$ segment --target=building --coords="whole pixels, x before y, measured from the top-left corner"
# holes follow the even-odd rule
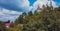
[[[35,11],[35,13],[37,13],[41,12],[41,7],[40,9],[39,5]]]
[[[11,21],[7,21],[6,23],[5,21],[5,27],[8,28],[9,28],[11,23],[9,22]]]

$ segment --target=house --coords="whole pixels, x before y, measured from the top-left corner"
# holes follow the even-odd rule
[[[10,20],[6,22],[5,23],[5,27],[8,28],[9,28],[11,23],[10,24]]]

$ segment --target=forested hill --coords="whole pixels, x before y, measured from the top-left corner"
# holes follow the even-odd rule
[[[60,31],[60,6],[56,8],[53,8],[48,6],[44,8],[43,8],[41,12],[37,12],[35,11],[33,15],[32,11],[28,12],[28,14],[25,13],[25,12],[21,15],[19,17],[16,22],[18,23],[16,24],[23,24],[23,29],[21,30],[26,31]]]
[[[5,23],[1,22],[0,23],[0,31],[60,31],[60,6],[56,8],[51,7],[47,6],[48,7],[43,7],[40,12],[37,12],[38,10],[33,13],[31,12],[33,11],[27,12],[29,13],[24,12],[23,14],[18,17],[14,23],[12,22],[8,24],[10,24],[9,28],[5,27]],[[39,7],[38,9],[40,10]]]

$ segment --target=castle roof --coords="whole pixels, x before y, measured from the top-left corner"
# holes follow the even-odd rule
[[[41,10],[42,9],[38,6],[36,10],[35,11]]]

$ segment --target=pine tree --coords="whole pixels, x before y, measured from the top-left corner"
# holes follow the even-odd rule
[[[28,12],[29,17],[30,16],[34,15],[33,14],[32,11]]]

